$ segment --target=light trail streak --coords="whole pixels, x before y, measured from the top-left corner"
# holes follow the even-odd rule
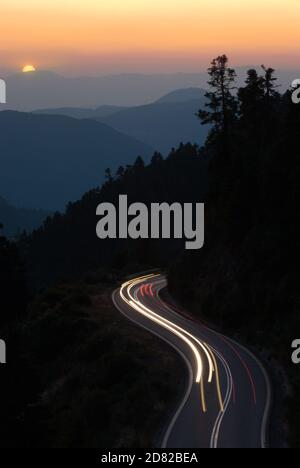
[[[192,351],[195,357],[197,365],[196,382],[200,383],[202,377],[203,371],[203,366],[201,357],[195,345],[184,334],[180,332],[168,321],[165,322],[158,314],[156,314],[138,302],[135,302],[135,299],[131,296],[130,292],[131,288],[146,278],[140,278],[133,282],[129,282],[122,286],[120,293],[123,300],[130,306],[136,310],[143,315],[167,329],[179,337],[185,342],[186,342]],[[130,286],[128,293],[130,300],[127,299],[124,294],[124,289],[128,286]]]
[[[229,411],[230,404],[236,402],[236,391],[230,366],[226,359],[227,354],[221,353],[213,344],[215,340],[206,341],[206,334],[199,330],[199,334],[190,326],[192,333],[183,328],[186,324],[181,312],[176,312],[176,307],[170,306],[159,296],[160,291],[165,287],[167,283],[165,278],[158,274],[150,274],[128,281],[123,284],[118,292],[120,298],[127,306],[146,318],[175,335],[188,346],[192,356],[184,353],[188,350],[177,345],[176,339],[171,340],[169,336],[162,333],[148,324],[148,320],[144,323],[128,314],[117,303],[113,296],[114,303],[119,310],[132,321],[156,335],[171,345],[185,360],[189,370],[189,384],[187,392],[168,429],[163,442],[163,447],[167,447],[170,435],[179,416],[183,410],[191,394],[194,383],[199,384],[201,405],[204,413],[208,411],[207,404],[211,399],[206,400],[205,389],[206,375],[208,375],[208,384],[213,382],[216,386],[216,397],[210,410],[213,416],[210,436],[210,448],[216,448],[220,445],[221,427],[225,416]],[[254,403],[257,404],[257,395],[254,380],[247,362],[231,342],[219,333],[209,329],[201,323],[201,326],[226,343],[238,358],[251,383]],[[247,353],[260,366],[267,385],[267,404],[265,408],[263,421],[261,429],[261,446],[266,448],[266,429],[270,405],[270,384],[266,373],[257,359],[245,348],[235,342],[234,343]],[[188,321],[195,322],[192,317],[185,317]],[[217,403],[220,409],[216,413]],[[192,334],[193,332],[197,333],[198,338]],[[207,359],[208,367],[204,366]],[[195,359],[194,366],[191,357]],[[181,328],[177,323],[182,324]]]
[[[221,413],[224,411],[224,405],[222,399],[219,375],[217,363],[212,353],[206,348],[208,347],[190,333],[156,313],[148,308],[138,300],[138,292],[140,291],[143,297],[144,290],[151,292],[153,291],[153,285],[142,286],[133,296],[131,292],[133,288],[147,279],[151,279],[160,275],[148,275],[128,282],[123,285],[120,293],[123,300],[130,306],[143,315],[160,325],[169,330],[183,340],[191,349],[195,357],[197,365],[197,371],[195,381],[200,384],[200,388],[201,400],[203,412],[207,412],[203,374],[203,363],[199,352],[194,343],[197,343],[207,358],[209,365],[209,371],[208,382],[211,383],[213,378],[213,374],[216,370],[216,384]],[[127,299],[124,293],[124,289],[127,289],[127,293],[130,300]]]
[[[213,373],[215,372],[218,398],[220,407],[220,411],[214,426],[211,438],[211,448],[216,448],[218,445],[219,434],[224,415],[229,405],[232,393],[233,385],[233,381],[229,367],[221,355],[211,347],[203,343],[190,333],[156,313],[148,308],[138,300],[138,291],[132,296],[132,289],[147,279],[151,279],[160,276],[151,274],[129,281],[122,285],[120,292],[120,296],[125,303],[144,316],[168,330],[183,340],[191,349],[195,357],[197,365],[196,383],[200,384],[200,395],[203,413],[207,412],[203,375],[203,363],[200,354],[193,341],[199,345],[206,356],[208,360],[210,369],[208,381],[212,382]],[[220,381],[218,366],[214,354],[215,351],[224,366],[228,381],[227,392],[225,402],[223,402]],[[143,292],[148,290],[152,290],[151,285],[148,289],[147,285],[139,289]],[[130,300],[127,299],[124,292],[127,288],[127,293]],[[161,290],[158,288],[157,293]]]
[[[200,393],[202,408],[204,413],[208,412],[207,411],[206,401],[205,394],[204,383],[203,379],[201,379],[200,384]]]
[[[203,343],[197,338],[193,335],[180,327],[178,325],[174,324],[175,327],[181,330],[199,345],[205,354],[207,358],[209,365],[209,373],[208,382],[211,383],[212,381],[213,376],[213,372],[215,371],[214,365],[210,355],[206,347],[207,345]],[[167,306],[165,307],[172,313],[173,311]],[[156,291],[159,292],[161,288],[160,288]]]
[[[213,365],[210,367],[214,369],[215,373],[216,381],[216,383],[218,398],[221,413],[225,412],[221,388],[220,377],[217,361],[215,357],[214,353],[211,348],[207,343],[201,343],[198,339],[194,337],[194,339],[200,346],[204,348],[205,352],[209,359],[213,361]],[[174,312],[170,308],[165,302],[164,304],[170,312]],[[232,380],[233,390],[234,392],[234,384]],[[166,281],[162,281],[162,282],[165,286]],[[187,332],[185,333],[189,334],[192,338],[192,335]],[[160,289],[160,287],[157,292],[159,293]],[[224,366],[224,361],[223,364]],[[211,381],[210,379],[209,382]]]
[[[213,360],[215,369],[216,377],[216,383],[218,396],[221,412],[224,412],[224,404],[222,396],[219,373],[218,366],[216,359],[212,350],[208,345],[206,345],[209,350]]]
[[[241,355],[238,351],[225,336],[217,332],[213,332],[222,340],[223,340],[234,353],[240,361],[246,372],[251,386],[253,396],[253,400],[255,405],[257,404],[257,394],[253,376],[252,375],[250,369]],[[178,308],[172,306],[178,315],[182,316],[195,323],[199,322],[198,321],[178,309]],[[269,389],[269,385],[268,376],[266,375],[264,370],[261,366],[259,362],[257,363],[261,368],[266,380],[269,393],[270,393]],[[236,402],[236,389],[233,381],[233,401]],[[207,328],[202,322],[201,326],[211,332],[213,331]],[[171,310],[166,302],[165,304],[169,310]],[[249,354],[249,351],[244,348],[245,352]],[[242,347],[240,344],[238,346]],[[252,359],[254,357],[251,355]]]
[[[233,380],[229,365],[223,357],[215,348],[211,347],[211,348],[216,354],[219,358],[223,364],[226,373],[227,379],[227,391],[224,404],[224,410],[220,412],[215,423],[211,437],[210,448],[214,449],[218,448],[218,444],[221,425],[223,421],[225,415],[230,403],[233,390]]]
[[[174,323],[173,323],[149,309],[143,304],[139,301],[138,302],[137,293],[134,298],[131,293],[131,289],[136,286],[140,282],[132,284],[131,284],[129,288],[128,289],[128,294],[132,301],[139,305],[139,306],[143,308],[149,313],[163,321],[163,322],[168,324],[175,328],[182,333],[186,335],[197,343],[201,348],[204,352],[208,360],[209,364],[209,380],[208,378],[209,383],[211,383],[214,370],[213,364],[209,354],[205,347],[198,339],[188,332],[179,326]],[[201,381],[198,379],[195,380],[198,384]]]
[[[229,341],[222,335],[220,335],[220,337],[230,348],[236,355],[240,361],[246,372],[250,382],[252,391],[253,399],[255,405],[257,404],[257,400],[255,383],[250,370],[244,359],[243,359],[241,355]]]

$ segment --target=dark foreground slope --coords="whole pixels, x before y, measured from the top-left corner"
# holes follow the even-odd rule
[[[94,274],[77,283],[63,285],[37,296],[28,309],[26,320],[15,322],[7,329],[0,328],[1,336],[6,338],[9,351],[9,363],[1,368],[0,408],[1,412],[0,429],[0,446],[6,448],[127,448],[150,447],[157,443],[155,435],[159,434],[181,388],[180,372],[181,362],[169,347],[156,338],[132,325],[114,309],[111,300],[114,276]]]
[[[13,237],[19,235],[22,231],[27,230],[25,231],[30,232],[38,228],[50,213],[46,211],[40,210],[30,210],[23,208],[16,208],[10,204],[0,196],[0,219],[4,227],[3,232],[7,237]]]

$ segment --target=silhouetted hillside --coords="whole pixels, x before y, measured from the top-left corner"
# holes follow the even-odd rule
[[[191,145],[186,145],[171,153],[165,161],[159,153],[153,156],[151,164],[145,167],[142,160],[138,159],[134,165],[125,169],[121,167],[115,177],[108,180],[104,186],[88,192],[80,201],[69,205],[65,215],[56,214],[53,218],[48,218],[42,227],[27,238],[23,239],[22,246],[27,258],[31,284],[35,287],[44,286],[61,279],[78,277],[83,273],[101,266],[121,268],[130,268],[133,272],[141,266],[157,266],[168,265],[181,249],[184,242],[167,240],[161,241],[142,240],[136,241],[108,240],[99,240],[96,235],[96,226],[98,219],[96,215],[96,208],[100,202],[114,202],[117,206],[119,194],[128,194],[129,203],[138,201],[148,204],[155,202],[187,202],[193,200],[202,201],[207,190],[207,163],[198,148]]]
[[[148,146],[120,133],[104,124],[91,120],[79,120],[61,116],[37,115],[7,111],[0,112],[1,147],[0,162],[0,179],[1,195],[10,200],[14,204],[34,208],[41,208],[49,210],[63,209],[70,200],[75,200],[92,187],[103,182],[105,169],[109,166],[115,171],[121,163],[126,164],[133,163],[138,155],[150,156],[152,151]]]
[[[9,324],[24,317],[25,316],[27,301],[28,297],[24,262],[22,260],[17,247],[15,243],[11,242],[3,236],[1,221],[0,224],[0,295],[1,299],[0,320],[0,332]],[[1,332],[1,339],[5,336]]]
[[[11,205],[5,200],[0,196],[0,219],[4,226],[3,232],[7,237],[11,237],[15,236],[19,234],[25,230],[29,233],[40,226],[49,214],[50,216],[50,212],[39,210],[30,210],[22,208],[17,208]]]

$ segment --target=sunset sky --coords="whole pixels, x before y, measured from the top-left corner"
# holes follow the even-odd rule
[[[71,74],[96,74],[127,71],[154,72],[195,71],[206,67],[208,60],[217,54],[225,52],[230,56],[234,65],[270,62],[276,66],[296,68],[300,57],[300,0],[99,0],[11,0],[1,5],[0,26],[0,68],[16,71],[30,63],[41,69],[49,69]]]

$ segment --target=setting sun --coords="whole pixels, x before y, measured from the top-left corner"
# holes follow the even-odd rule
[[[24,74],[25,73],[32,72],[36,71],[35,67],[31,65],[27,65],[25,66],[24,66],[22,70]]]

